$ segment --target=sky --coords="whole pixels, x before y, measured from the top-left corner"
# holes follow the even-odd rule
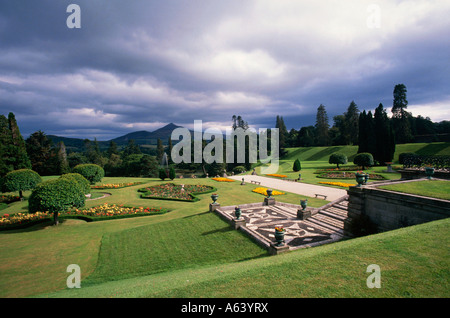
[[[407,88],[408,109],[414,116],[421,115],[437,122],[450,119],[450,0],[416,0],[406,1],[384,0],[324,0],[320,1],[282,0],[144,0],[123,1],[115,0],[0,0],[0,114],[14,113],[24,138],[39,129],[49,135],[107,140],[138,130],[152,131],[169,123],[192,128],[195,120],[202,120],[204,129],[212,127],[224,130],[230,126],[232,115],[240,115],[254,128],[274,128],[277,115],[282,116],[288,129],[314,125],[318,106],[325,105],[331,126],[334,116],[345,112],[352,100],[360,110],[374,110],[381,102],[390,115],[395,84],[403,83]],[[75,11],[67,10],[70,3],[79,5],[79,20],[73,18]],[[69,28],[68,21],[79,22],[80,28]]]

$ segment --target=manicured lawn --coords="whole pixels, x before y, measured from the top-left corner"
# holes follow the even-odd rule
[[[59,292],[40,295],[44,297],[181,297],[267,298],[327,297],[382,298],[448,298],[450,294],[450,264],[449,235],[450,219],[446,219],[379,234],[296,251],[274,257],[264,257],[236,263],[227,263],[184,270],[164,272],[157,274],[83,287],[79,289],[66,289]],[[368,288],[366,282],[371,273],[367,273],[367,267],[372,264],[379,265],[381,272],[381,288]]]
[[[436,180],[428,180],[424,181],[418,181],[414,182],[402,183],[391,185],[380,186],[381,189],[391,190],[394,191],[419,195],[448,200],[450,200],[450,181]]]
[[[241,261],[267,255],[267,251],[255,244],[249,244],[248,239],[240,232],[234,230],[225,222],[211,212],[201,214],[179,219],[107,234],[103,237],[98,261],[99,265],[86,281],[87,284],[95,283],[176,270],[218,264]]]

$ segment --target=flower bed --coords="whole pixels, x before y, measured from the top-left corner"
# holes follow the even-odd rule
[[[145,193],[141,195],[141,198],[155,199],[172,200],[194,202],[200,200],[194,195],[197,194],[206,193],[216,191],[216,188],[204,185],[184,185],[184,186],[171,183],[167,183],[144,188],[137,191]]]
[[[20,197],[15,195],[1,195],[0,198],[0,203],[5,203],[7,204],[21,200],[20,199]]]
[[[336,186],[345,187],[355,186],[355,184],[346,183],[342,182],[318,182],[321,184],[325,184],[332,185]]]
[[[287,175],[275,174],[265,174],[268,176],[278,177],[281,178],[287,178]]]
[[[144,182],[131,182],[129,183],[121,183],[109,184],[95,185],[91,186],[91,189],[116,189],[128,187],[141,184]]]
[[[261,187],[259,187],[254,189],[251,191],[257,193],[267,196],[267,188]],[[272,193],[272,195],[282,195],[286,193],[278,191],[277,190],[273,190]]]
[[[355,174],[357,173],[353,172],[327,172],[321,174],[316,177],[320,178],[339,179],[355,179],[356,175]],[[381,175],[375,174],[370,174],[369,172],[369,179],[372,180],[385,180],[386,178]]]
[[[212,178],[212,180],[220,182],[234,182],[235,180],[227,178],[222,177],[218,177],[216,178]]]
[[[88,222],[119,218],[151,215],[162,214],[168,212],[168,210],[159,208],[137,207],[129,207],[121,205],[111,204],[105,203],[105,204],[95,207],[87,209],[77,209],[70,211],[59,213],[58,216],[61,219],[82,219]],[[54,213],[45,212],[27,213],[18,212],[20,213],[6,214],[0,217],[0,230],[25,228],[25,227],[47,221],[51,222]]]

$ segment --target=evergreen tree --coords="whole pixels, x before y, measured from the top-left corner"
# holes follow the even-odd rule
[[[11,111],[8,116],[9,131],[10,129],[11,134],[13,149],[13,158],[15,158],[14,163],[14,170],[23,169],[31,169],[31,162],[27,154],[25,142],[21,134],[14,115]]]
[[[317,146],[325,146],[329,145],[329,126],[327,113],[325,109],[325,106],[321,104],[317,109],[316,122],[315,128],[316,132],[316,136]]]
[[[157,159],[158,163],[160,163],[162,159],[164,152],[164,148],[162,142],[162,141],[159,137],[157,140]]]
[[[58,143],[57,148],[57,160],[58,164],[57,168],[57,173],[61,175],[66,174],[70,172],[70,169],[69,164],[67,158],[66,148],[63,142],[62,141]]]
[[[394,95],[392,111],[393,116],[392,116],[394,127],[395,134],[396,138],[396,142],[401,143],[406,143],[412,141],[412,136],[410,124],[410,120],[411,114],[406,111],[408,103],[406,95],[407,91],[405,84],[397,84],[394,89],[393,94]]]
[[[382,104],[380,103],[378,107],[376,108],[374,116],[374,128],[376,144],[376,148],[373,154],[375,160],[382,164],[386,162],[391,162],[393,158],[395,150],[395,146],[394,133],[392,125]]]
[[[344,131],[344,139],[347,145],[353,145],[358,143],[359,123],[359,111],[356,104],[353,100],[349,106],[347,110],[344,114],[344,121],[343,125]]]
[[[299,131],[297,137],[297,146],[300,147],[309,147],[314,146],[315,142],[315,130],[314,126],[308,126],[306,127],[302,127]]]
[[[0,176],[4,176],[7,173],[14,170],[15,159],[13,154],[14,146],[12,143],[12,136],[7,119],[4,115],[0,115]]]
[[[32,165],[32,169],[42,176],[55,174],[55,170],[53,157],[55,155],[52,150],[52,142],[45,133],[39,130],[28,137],[25,142],[28,155]]]

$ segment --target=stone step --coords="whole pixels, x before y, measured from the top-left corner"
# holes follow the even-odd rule
[[[333,221],[333,219],[325,216],[325,215],[319,213],[310,218],[307,219],[307,221],[318,225],[338,233],[344,236],[343,223],[344,222],[340,222],[341,224],[335,222],[336,220]]]
[[[322,214],[334,219],[336,219],[340,221],[344,221],[347,217],[347,213],[338,213],[333,210],[329,208],[328,209],[322,210],[318,213],[321,214]]]

